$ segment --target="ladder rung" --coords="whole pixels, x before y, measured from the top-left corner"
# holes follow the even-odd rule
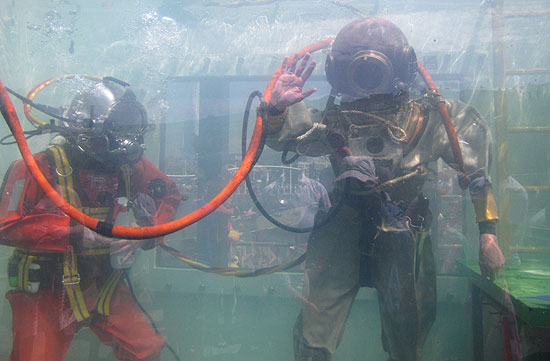
[[[540,253],[538,252],[543,252],[545,253],[550,252],[550,247],[546,246],[522,246],[514,247],[516,246],[512,247],[508,247],[512,250],[516,250],[522,252],[535,252]],[[532,238],[534,237],[529,237]]]
[[[528,68],[526,69],[520,69],[506,70],[506,75],[522,75],[539,74],[543,74],[550,73],[550,68]]]
[[[550,191],[550,186],[527,186],[523,185],[524,189],[527,191],[533,192],[534,191]]]
[[[525,126],[523,127],[514,127],[508,128],[509,133],[510,132],[549,132],[550,130],[550,126]]]
[[[505,11],[504,13],[504,17],[509,18],[525,17],[536,16],[541,16],[550,15],[550,10],[534,10],[530,11]]]

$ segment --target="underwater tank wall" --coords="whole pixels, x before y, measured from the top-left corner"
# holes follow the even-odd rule
[[[69,120],[74,94],[84,94],[103,82],[127,96],[127,82],[147,113],[147,124],[135,138],[100,138],[125,150],[143,141],[144,155],[159,172],[151,182],[134,169],[132,186],[115,176],[112,184],[143,188],[156,208],[145,217],[134,209],[131,220],[179,219],[203,208],[241,171],[243,118],[250,93],[264,90],[285,58],[314,43],[335,37],[343,26],[362,17],[380,17],[398,25],[444,98],[474,107],[487,124],[494,142],[483,156],[492,161],[488,174],[499,213],[496,235],[506,262],[495,281],[482,278],[478,264],[479,231],[469,190],[461,190],[454,164],[437,160],[426,164],[422,193],[428,197],[433,220],[426,247],[432,247],[437,288],[437,314],[423,347],[422,360],[547,360],[550,353],[550,201],[550,118],[549,5],[547,1],[285,0],[143,0],[137,1],[5,0],[0,3],[0,82],[11,90],[49,107],[49,112],[66,119],[57,120],[34,107],[26,114],[21,100],[9,93],[33,154],[52,146],[76,145],[77,152],[93,153],[97,133]],[[52,301],[39,313],[16,312],[46,291],[45,282],[59,282],[52,288],[72,291],[76,286],[41,276],[29,263],[63,276],[72,276],[64,268],[72,265],[49,240],[67,232],[81,273],[101,274],[93,292],[115,295],[109,302],[114,313],[127,302],[131,304],[121,321],[137,330],[135,341],[148,334],[141,360],[161,340],[148,325],[152,322],[171,347],[164,347],[159,360],[249,361],[293,360],[295,320],[303,307],[317,307],[308,295],[310,284],[304,273],[310,232],[295,233],[281,228],[266,218],[253,200],[254,194],[272,219],[291,228],[313,228],[315,215],[337,208],[335,178],[328,155],[281,159],[281,150],[269,142],[249,173],[250,187],[243,182],[213,213],[138,252],[135,265],[107,280],[109,242],[94,241],[91,250],[107,249],[107,262],[89,266],[74,238],[87,233],[44,198],[43,209],[31,209],[22,197],[31,177],[4,178],[0,206],[0,289],[13,295],[0,300],[0,358],[7,358],[15,344],[29,344],[27,356],[12,354],[12,360],[38,360],[56,334],[65,334],[66,360],[103,360],[132,359],[135,345],[112,336],[112,326],[97,326],[97,321],[106,319],[98,298],[83,296],[92,316],[83,321],[75,320],[73,299],[62,293],[60,305]],[[381,338],[384,321],[379,314],[379,295],[375,288],[361,287],[353,303],[341,341],[333,357],[335,361],[380,360],[389,358]],[[305,100],[308,106],[323,110],[332,91],[324,72],[330,46],[311,53],[317,64],[304,88],[318,90]],[[0,172],[9,175],[21,154],[6,122],[0,126]],[[29,223],[30,239],[17,234],[18,217],[37,216],[42,212],[55,215],[65,227],[53,231],[36,218]],[[93,164],[69,157],[74,163],[66,174],[50,164],[49,182],[61,182],[76,169],[95,169]],[[183,196],[176,211],[152,218],[157,209],[177,201],[164,198],[167,191]],[[248,110],[247,145],[251,142],[259,102],[256,97]],[[457,125],[459,145],[466,160],[477,156]],[[425,98],[427,85],[417,75],[410,97]],[[127,135],[135,124],[130,122],[108,133]],[[85,121],[102,126],[111,118],[95,117],[92,112]],[[116,214],[108,206],[102,219],[113,224]],[[418,258],[426,238],[426,234],[414,240]],[[131,198],[132,204],[147,212],[148,202]],[[392,286],[398,290],[409,286],[394,276]],[[85,178],[77,179],[76,193],[86,187]],[[29,284],[38,280],[42,285],[37,294]],[[49,269],[47,258],[55,257],[57,268]],[[108,183],[109,175],[93,178]],[[56,187],[68,200],[72,195]],[[450,149],[443,158],[453,160]],[[328,261],[340,259],[337,252]]]

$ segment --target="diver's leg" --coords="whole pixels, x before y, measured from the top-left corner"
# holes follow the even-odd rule
[[[302,310],[295,327],[295,359],[301,361],[327,361],[335,351],[341,339],[351,306],[359,288],[359,263],[360,259],[359,244],[361,233],[361,225],[364,221],[360,213],[348,205],[342,205],[340,209],[327,224],[313,231],[308,244],[306,267],[304,276]]]
[[[421,358],[423,347],[432,326],[436,317],[437,293],[436,286],[436,269],[431,240],[431,238],[428,234],[424,239],[417,239],[417,245],[422,245],[417,254],[417,262],[418,262],[416,274],[416,295],[419,321],[417,353],[419,361]]]
[[[63,360],[76,330],[71,308],[67,305],[60,290],[51,291],[41,291],[35,294],[31,294],[20,291],[9,291],[6,296],[10,303],[12,311],[13,347],[8,361],[30,361]]]
[[[156,361],[160,360],[161,350],[165,343],[164,337],[155,333],[145,316],[130,293],[127,285],[121,282],[118,286],[110,302],[110,312],[109,316],[98,316],[91,325],[92,329],[103,343],[112,347],[116,357],[120,360],[125,360]]]
[[[416,295],[414,280],[414,268],[415,252],[414,239],[409,231],[381,232],[376,240],[373,260],[374,266],[374,280],[378,295],[382,333],[382,342],[391,359],[401,361],[416,361],[416,353],[418,322]]]
[[[374,277],[378,295],[382,332],[382,339],[384,347],[389,354],[391,360],[402,361],[415,361],[420,360],[424,342],[435,318],[435,276],[433,264],[433,258],[429,238],[423,239],[422,252],[417,255],[417,241],[409,230],[380,233],[376,241],[374,261]]]

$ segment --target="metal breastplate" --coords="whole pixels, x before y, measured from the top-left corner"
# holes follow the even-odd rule
[[[383,174],[385,178],[389,177],[393,178],[399,175],[399,167],[403,157],[403,146],[395,142],[383,131],[381,132],[374,132],[362,136],[349,139],[349,146],[352,154],[360,156],[368,156],[373,159],[376,169],[377,176],[382,176]]]
[[[351,111],[342,111],[348,131],[349,146],[352,154],[370,156],[373,160],[376,167],[377,175],[385,180],[392,179],[402,174],[401,164],[404,157],[416,144],[424,131],[425,125],[422,108],[418,103],[410,102],[410,105],[396,113],[392,114],[371,113]]]

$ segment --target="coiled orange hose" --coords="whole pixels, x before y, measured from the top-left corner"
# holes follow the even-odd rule
[[[12,102],[2,82],[0,80],[0,110],[15,138],[24,161],[31,174],[42,190],[60,210],[76,221],[100,234],[110,237],[129,239],[143,239],[159,237],[175,232],[188,226],[207,216],[227,200],[240,184],[251,170],[262,135],[262,118],[258,115],[249,148],[241,165],[233,177],[220,193],[201,208],[190,214],[177,220],[168,223],[146,227],[129,227],[114,225],[90,217],[71,205],[57,193],[44,176],[37,165],[27,143],[16,112]]]

